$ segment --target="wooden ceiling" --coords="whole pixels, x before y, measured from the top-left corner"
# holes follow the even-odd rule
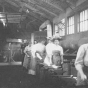
[[[65,12],[66,8],[67,8],[72,5],[74,5],[74,7],[77,0],[0,0],[1,4],[1,5],[4,9],[6,12],[15,12],[20,13],[25,12],[30,15],[31,15],[36,19],[38,19],[42,21],[45,19],[46,20],[47,19],[52,21],[53,18],[57,16],[60,16],[58,15],[62,12]]]
[[[22,16],[26,16],[26,18],[24,20],[25,22],[23,22],[23,20],[22,21],[24,24],[26,22],[26,30],[28,27],[34,29],[34,31],[39,29],[39,26],[44,22],[47,20],[50,20],[52,23],[53,18],[56,18],[54,17],[59,16],[59,14],[64,12],[67,10],[65,9],[71,6],[75,6],[77,1],[78,0],[0,0],[0,8],[1,6],[0,11],[1,12],[9,13],[18,14],[18,13]],[[18,20],[18,19],[14,19],[16,18],[12,19],[15,21]],[[20,18],[19,20],[20,23],[21,19]]]

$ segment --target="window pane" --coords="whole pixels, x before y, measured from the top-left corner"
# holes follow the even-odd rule
[[[80,11],[80,16],[78,24],[78,32],[81,31],[79,32],[87,31],[88,29],[88,9],[86,10],[85,10],[81,12]]]
[[[63,19],[59,22],[58,27],[60,36],[64,36],[65,34],[65,19]]]
[[[82,20],[82,11],[80,14],[80,23]]]
[[[85,15],[84,20],[87,20],[87,14],[88,16],[87,11],[88,10],[85,10]]]
[[[80,31],[82,31],[82,21],[80,24]]]
[[[79,22],[77,27],[78,31],[79,33]]]
[[[82,21],[84,21],[84,15],[85,17],[84,12],[83,10],[83,14],[82,19],[83,17]]]
[[[68,26],[67,29],[68,27],[67,32],[69,34],[73,34],[74,32],[74,16],[70,17],[68,20],[68,24],[67,22]]]
[[[87,29],[87,19],[85,22],[85,32]]]
[[[84,27],[85,21],[83,21],[83,29],[81,30],[85,31],[85,25]]]

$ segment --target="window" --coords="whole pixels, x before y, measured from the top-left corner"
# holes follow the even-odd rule
[[[51,24],[47,24],[47,37],[52,37],[52,29]]]
[[[64,36],[65,34],[65,19],[63,19],[56,25],[55,26],[55,34],[59,33],[60,36]]]
[[[67,34],[73,34],[74,32],[74,16],[68,18],[67,27]]]
[[[80,11],[78,22],[78,32],[80,32],[87,31],[88,29],[88,9],[86,10],[85,10],[81,12]]]
[[[60,32],[60,36],[64,36],[65,34],[65,19],[62,19],[60,23],[58,25],[60,29],[59,34]]]

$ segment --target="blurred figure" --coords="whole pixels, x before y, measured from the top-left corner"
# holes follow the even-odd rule
[[[52,38],[48,38],[48,44],[46,46],[46,56],[44,60],[44,63],[49,66],[52,65],[52,52],[54,45],[52,41]]]
[[[24,54],[24,50],[26,46],[26,44],[22,43],[21,46],[21,52],[22,64],[23,65],[25,53]]]
[[[43,61],[45,53],[45,44],[44,46],[45,42],[46,41],[41,40],[39,43],[32,45],[31,50],[31,55],[30,68],[28,72],[28,74],[35,75],[36,75],[36,69],[37,59],[41,60],[42,61]]]
[[[80,46],[78,50],[77,55],[75,62],[75,67],[77,71],[77,86],[84,85],[88,85],[88,79],[87,81],[88,71],[88,44],[84,44]]]
[[[63,63],[63,48],[59,45],[60,41],[60,40],[59,36],[58,38],[54,38],[53,41],[54,45],[55,45],[52,52],[53,54],[53,64],[57,66],[61,66]]]
[[[38,43],[35,39],[34,42],[34,44],[37,44]]]
[[[28,67],[31,56],[31,44],[27,44],[29,45],[25,47],[24,51],[25,55],[24,57],[23,68],[24,66],[27,70],[29,66]]]

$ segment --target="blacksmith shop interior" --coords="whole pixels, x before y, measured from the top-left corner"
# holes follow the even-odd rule
[[[76,71],[75,63],[77,55],[78,50],[81,45],[86,44],[88,43],[88,0],[0,0],[0,88],[58,88],[78,88],[76,84],[77,84],[77,69]],[[34,75],[28,74],[29,69],[31,68],[30,64],[33,57],[31,53],[33,50],[32,51],[32,46],[37,44],[41,41],[44,40],[45,42],[45,46],[44,44],[45,48],[47,44],[49,39],[52,41],[55,36],[60,38],[59,45],[62,47],[63,51],[63,63],[60,68],[57,69],[49,66],[47,66],[43,63],[44,59],[41,62],[40,58],[37,62],[36,67],[36,75]],[[29,45],[30,49],[28,53],[29,54],[30,54],[27,58],[25,63],[26,67],[24,65],[24,58],[26,57],[25,48]],[[45,58],[47,54],[45,53]],[[37,54],[36,57],[38,59]],[[52,48],[54,47],[49,47]]]

